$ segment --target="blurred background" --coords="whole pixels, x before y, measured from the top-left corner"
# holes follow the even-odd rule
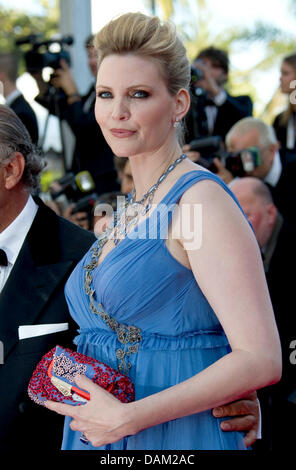
[[[53,180],[61,176],[65,170],[61,153],[66,147],[66,153],[63,157],[66,162],[70,159],[73,152],[73,135],[65,129],[62,137],[59,119],[34,100],[38,92],[35,80],[26,70],[24,55],[28,50],[32,49],[33,39],[24,44],[15,44],[22,38],[36,34],[39,41],[51,38],[58,34],[73,37],[72,44],[54,45],[68,52],[71,60],[70,67],[80,93],[84,94],[92,82],[93,78],[89,69],[85,52],[85,39],[90,33],[95,33],[114,16],[127,11],[139,11],[172,20],[176,25],[185,43],[189,58],[193,60],[199,51],[211,45],[227,50],[230,58],[230,72],[226,90],[233,95],[247,94],[254,102],[253,115],[270,124],[278,113],[286,106],[288,96],[282,94],[279,87],[280,67],[281,61],[284,56],[296,50],[296,0],[251,0],[247,2],[207,0],[110,0],[106,3],[101,0],[28,0],[24,2],[16,0],[0,0],[0,21],[1,27],[0,52],[11,52],[17,54],[20,62],[17,86],[36,113],[39,131],[39,143],[50,163],[42,176],[43,189]],[[45,67],[42,75],[49,74],[53,71]],[[68,144],[63,145],[62,139]]]

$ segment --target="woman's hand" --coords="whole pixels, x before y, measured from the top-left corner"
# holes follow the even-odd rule
[[[79,406],[68,405],[51,401],[46,401],[45,406],[49,409],[65,416],[73,417],[70,426],[73,431],[79,431],[84,434],[94,447],[98,447],[115,442],[132,433],[128,428],[128,404],[121,402],[111,394],[99,386],[95,384],[85,376],[77,376],[75,379],[76,384],[81,388],[88,391],[91,395],[91,399],[87,404]]]

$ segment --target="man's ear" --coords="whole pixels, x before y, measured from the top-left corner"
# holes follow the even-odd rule
[[[271,160],[271,162],[273,162],[276,155],[277,150],[278,152],[279,147],[277,143],[273,143],[275,144],[270,144],[268,148]]]
[[[5,165],[4,170],[5,189],[9,190],[13,189],[21,180],[24,172],[25,164],[25,160],[23,156],[20,152],[15,152],[14,154]]]
[[[271,151],[275,153],[279,150],[279,143],[277,142],[270,145],[270,147]]]
[[[272,227],[274,226],[278,214],[278,210],[277,208],[273,203],[269,203],[266,207],[269,219],[269,222]]]

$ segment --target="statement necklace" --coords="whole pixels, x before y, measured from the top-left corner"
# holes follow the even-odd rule
[[[89,306],[92,313],[100,316],[104,322],[112,331],[116,332],[118,340],[122,347],[116,350],[116,356],[119,362],[118,367],[123,373],[127,374],[131,366],[129,359],[131,355],[137,353],[142,336],[141,330],[135,326],[121,324],[106,312],[102,304],[95,299],[96,292],[92,285],[93,273],[98,265],[98,261],[103,247],[108,240],[110,234],[114,231],[113,235],[115,245],[117,245],[120,235],[127,234],[127,228],[137,222],[139,213],[138,208],[141,207],[143,215],[150,211],[155,191],[173,169],[187,157],[183,153],[173,164],[168,167],[158,180],[139,201],[135,201],[135,190],[133,190],[130,200],[126,202],[119,212],[117,211],[114,217],[114,227],[110,226],[98,238],[98,242],[91,249],[92,255],[88,264],[84,266],[85,273],[84,280],[84,289],[90,301]],[[135,216],[127,214],[131,207],[137,207],[131,212],[136,212]],[[143,204],[148,200],[146,205]],[[130,216],[130,221],[127,220]]]
[[[120,239],[124,238],[127,234],[130,227],[137,224],[139,218],[139,214],[146,215],[151,208],[155,192],[160,185],[175,168],[179,164],[187,157],[183,154],[173,162],[164,172],[159,178],[157,182],[148,190],[140,200],[135,201],[135,187],[132,192],[130,199],[126,201],[122,208],[116,212],[114,219],[114,227],[113,240],[115,245],[117,245]],[[113,229],[107,229],[108,232],[107,237],[111,233]]]

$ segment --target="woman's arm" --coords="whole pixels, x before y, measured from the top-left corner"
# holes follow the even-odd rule
[[[113,397],[107,397],[108,393],[101,390],[95,393],[95,388],[86,379],[82,379],[84,386],[88,385],[95,397],[90,403],[71,412],[70,416],[75,417],[71,429],[78,429],[95,436],[96,445],[113,442],[129,434],[134,434],[146,428],[174,419],[206,410],[237,399],[257,389],[276,382],[281,378],[281,356],[280,345],[259,251],[254,235],[239,209],[229,195],[214,182],[204,181],[192,186],[183,196],[180,201],[179,219],[184,214],[186,205],[202,204],[202,242],[199,249],[192,249],[192,244],[181,235],[180,242],[186,251],[194,276],[217,316],[228,338],[232,351],[201,372],[187,380],[172,387],[132,403],[127,404],[115,403]],[[65,413],[70,411],[66,405],[50,405],[51,409]]]
[[[276,382],[281,378],[281,352],[279,339],[258,245],[249,224],[231,197],[216,183],[207,180],[196,184],[186,191],[180,201],[179,221],[182,220],[180,241],[186,251],[188,259],[197,282],[217,316],[228,338],[232,352],[188,380],[162,392],[136,402],[133,406],[135,413],[135,421],[149,426],[172,419],[198,412],[235,400],[257,389]],[[189,218],[183,217],[195,204],[201,204],[202,212],[202,233],[201,246],[196,250],[192,241],[185,238],[188,233]],[[194,221],[191,216],[190,228],[196,234],[200,228],[200,220]]]

